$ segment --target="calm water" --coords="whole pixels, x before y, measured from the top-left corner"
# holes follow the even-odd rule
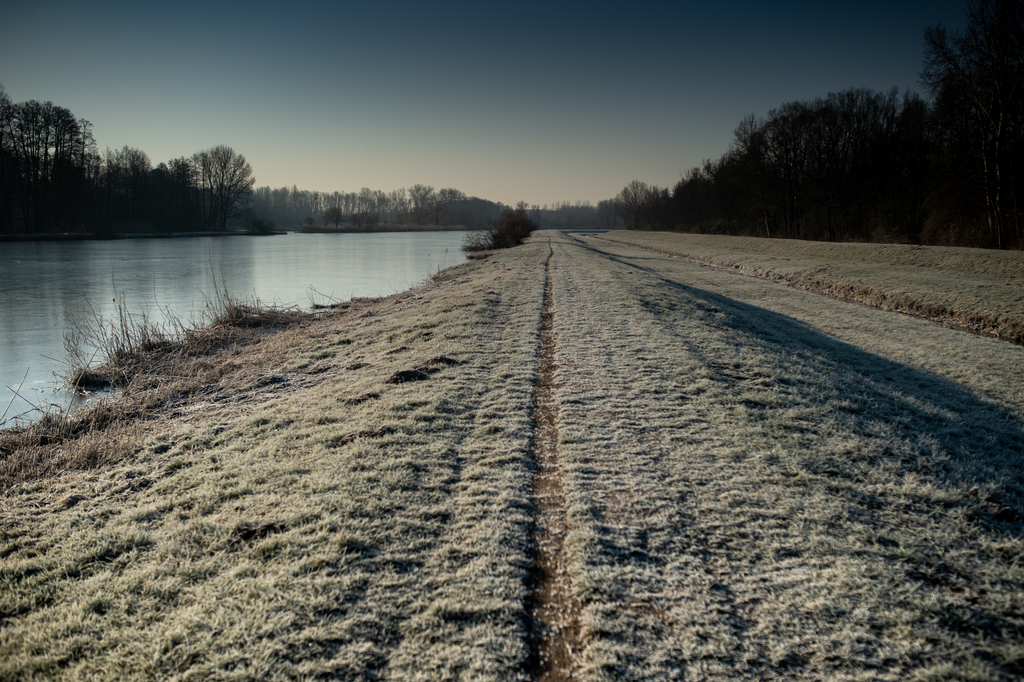
[[[163,321],[165,311],[184,319],[200,319],[207,297],[214,297],[214,279],[234,297],[307,308],[314,302],[391,294],[417,285],[438,270],[465,261],[460,249],[464,232],[295,235],[265,237],[236,237],[102,241],[0,243],[0,415],[4,412],[24,377],[20,394],[33,403],[62,402],[68,398],[56,389],[55,375],[66,369],[63,335],[67,315],[88,315],[92,309],[109,319],[117,312],[112,299],[123,296],[132,312],[145,312],[152,320]],[[7,418],[30,407],[24,400],[15,397]]]

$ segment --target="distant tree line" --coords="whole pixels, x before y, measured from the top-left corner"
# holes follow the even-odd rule
[[[409,188],[402,188],[388,192],[363,188],[358,192],[329,192],[302,190],[296,186],[275,188],[265,187],[256,188],[251,206],[255,212],[285,226],[316,225],[339,228],[344,224],[360,227],[378,224],[407,224],[445,226],[463,225],[470,229],[482,227],[488,219],[499,214],[502,204],[468,196],[458,189],[446,188],[435,191],[433,186],[417,184]]]
[[[949,33],[941,24],[925,31],[925,59],[922,80],[932,97],[927,103],[915,94],[852,89],[807,101],[786,103],[763,117],[747,116],[737,126],[730,149],[716,161],[708,160],[686,172],[671,190],[633,181],[614,198],[614,210],[630,230],[668,230],[836,241],[888,241],[1024,249],[1022,190],[1024,185],[1024,4],[1018,0],[983,0],[969,4],[965,31]]]
[[[469,196],[457,189],[447,188],[435,191],[433,186],[419,184],[387,192],[363,188],[358,192],[330,192],[303,190],[296,186],[275,188],[265,186],[256,188],[253,195],[252,210],[280,225],[291,226],[314,225],[340,229],[344,226],[364,226],[376,224],[407,224],[445,226],[462,226],[470,230],[483,230],[508,207],[501,203]],[[588,201],[579,201],[525,206],[533,222],[542,227],[611,228],[624,226],[616,215],[614,200],[603,200],[595,206]],[[524,203],[520,202],[515,210],[522,210]]]
[[[0,85],[0,234],[88,233],[99,237],[121,233],[163,233],[224,230],[229,224],[258,231],[307,225],[371,227],[379,223],[445,227],[462,226],[470,230],[485,230],[508,207],[499,202],[469,196],[457,189],[418,184],[389,192],[364,188],[357,192],[323,192],[302,190],[297,187],[255,188],[252,168],[242,155],[223,145],[155,165],[144,151],[127,146],[99,152],[90,122],[51,102],[14,103]],[[611,199],[594,206],[585,200],[527,207],[533,223],[550,227],[621,227]]]
[[[532,207],[537,224],[542,227],[558,227],[612,229],[625,226],[617,214],[614,200],[603,200],[598,202],[596,206],[589,201],[582,201],[578,200],[574,202],[556,202],[550,205],[536,206]]]

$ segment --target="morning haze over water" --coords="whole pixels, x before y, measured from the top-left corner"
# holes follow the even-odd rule
[[[2,244],[0,256],[0,383],[3,387],[1,414],[24,379],[20,398],[15,398],[7,416],[24,412],[33,404],[64,401],[66,396],[53,393],[56,377],[67,368],[63,336],[67,316],[100,314],[106,319],[116,319],[115,298],[123,298],[133,314],[145,314],[155,322],[165,321],[167,312],[186,321],[200,316],[218,287],[243,300],[255,297],[268,304],[308,308],[311,303],[393,294],[421,283],[435,272],[464,260],[460,248],[465,231],[347,234],[293,234],[269,237],[208,237],[173,239],[131,239],[115,241],[26,242]]]

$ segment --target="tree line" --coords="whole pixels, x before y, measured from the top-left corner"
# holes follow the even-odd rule
[[[363,188],[358,192],[323,192],[289,188],[255,187],[253,171],[245,157],[222,145],[155,165],[144,151],[127,146],[99,151],[90,122],[53,103],[32,101],[14,104],[0,84],[0,234],[25,234],[74,233],[107,236],[122,233],[168,233],[224,230],[230,225],[260,232],[305,225],[372,227],[377,223],[463,227],[472,230],[489,230],[491,221],[502,217],[505,204],[470,196],[457,189],[418,184],[388,192]],[[586,201],[564,202],[526,207],[536,224],[551,227],[621,227],[612,200],[593,205]]]
[[[255,180],[252,168],[242,155],[223,145],[154,166],[145,152],[127,146],[99,153],[90,122],[51,102],[13,103],[0,85],[0,234],[36,234],[56,232],[89,233],[100,236],[117,232],[166,232],[222,230],[248,206]]]
[[[297,187],[257,187],[254,192],[252,208],[257,215],[264,216],[277,224],[287,226],[307,225],[340,228],[342,224],[362,227],[383,224],[433,225],[440,227],[462,226],[470,230],[490,230],[492,221],[501,217],[505,209],[512,209],[502,203],[471,196],[453,188],[434,189],[431,185],[416,184],[409,188],[402,188],[388,192],[363,187],[359,192],[329,192],[304,190]],[[601,200],[596,206],[585,200],[538,205],[517,204],[515,211],[527,211],[534,222],[542,227],[611,228],[624,226],[616,215],[614,201]]]
[[[497,215],[502,208],[502,204],[470,196],[455,188],[434,189],[431,185],[416,184],[408,188],[402,188],[387,192],[363,187],[359,192],[329,192],[302,190],[296,186],[279,188],[259,187],[254,192],[252,207],[256,214],[267,217],[275,223],[286,226],[319,225],[338,228],[343,223],[363,228],[379,223],[391,224],[432,225],[437,227],[462,225],[471,228],[484,225],[487,219]]]
[[[1024,151],[1024,4],[1017,0],[982,0],[968,4],[966,29],[950,33],[940,24],[925,30],[925,56],[922,79],[931,97],[927,102],[916,94],[853,89],[806,101],[786,103],[761,117],[747,116],[736,127],[731,146],[723,156],[687,170],[671,190],[633,180],[614,198],[614,211],[630,229],[684,231],[832,241],[889,241],[999,248],[1024,248],[1021,162]]]

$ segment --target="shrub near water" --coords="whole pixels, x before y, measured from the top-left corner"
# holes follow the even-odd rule
[[[22,414],[8,419],[0,414],[0,487],[61,472],[112,464],[126,457],[142,423],[156,418],[169,402],[186,403],[194,393],[237,373],[236,356],[260,343],[262,349],[274,346],[273,332],[313,320],[297,309],[269,306],[256,299],[244,303],[218,289],[197,322],[191,323],[166,312],[167,322],[155,322],[144,312],[131,312],[123,296],[117,302],[114,316],[108,320],[92,309],[66,315],[65,347],[68,365],[65,381],[68,388],[84,395],[110,388],[117,389],[117,398],[97,396],[84,407],[39,406],[32,409],[43,416],[32,423],[18,424]],[[98,365],[89,362],[95,355],[104,358]]]
[[[508,208],[503,209],[498,217],[487,221],[487,229],[469,234],[465,237],[463,244],[463,251],[474,252],[507,248],[519,245],[538,227],[536,222],[530,218],[527,212],[525,203],[520,202],[515,210]]]

